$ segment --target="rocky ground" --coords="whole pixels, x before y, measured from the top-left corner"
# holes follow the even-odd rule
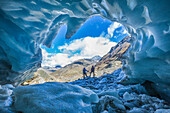
[[[170,113],[170,107],[167,102],[166,102],[163,100],[156,97],[149,96],[149,95],[146,89],[140,84],[128,85],[124,85],[120,84],[120,78],[118,77],[121,72],[121,69],[119,69],[113,72],[114,73],[104,75],[100,77],[96,77],[92,78],[88,77],[84,79],[80,79],[76,81],[68,83],[78,85],[85,88],[89,89],[95,92],[99,97],[99,101],[97,104],[93,104],[92,107],[94,113]]]
[[[42,84],[22,86],[15,88],[9,84],[0,87],[1,96],[0,94],[0,112],[3,113],[15,113],[13,112],[27,113],[31,112],[36,113],[42,112],[43,113],[59,113],[57,112],[65,113],[69,113],[69,111],[73,111],[75,113],[82,113],[80,112],[88,113],[92,113],[90,112],[97,113],[170,113],[170,105],[165,101],[157,97],[149,96],[148,92],[145,87],[140,84],[126,85],[122,85],[121,82],[123,75],[123,70],[119,69],[110,74],[106,74],[100,77],[87,77],[84,79],[80,79],[72,82],[64,83],[54,82],[50,82]],[[53,107],[55,106],[61,106],[59,107]]]
[[[46,70],[48,69],[39,68],[34,74],[34,76],[30,79],[22,83],[21,85],[27,85],[38,84],[48,82],[57,81],[55,77],[50,75],[52,74],[51,73],[53,72]]]

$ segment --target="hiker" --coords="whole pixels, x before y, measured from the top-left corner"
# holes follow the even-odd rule
[[[83,69],[83,78],[84,80],[86,76],[87,78],[87,73],[85,73],[90,71],[86,70],[85,66]]]
[[[94,74],[95,70],[95,67],[93,65],[91,68],[90,76],[91,78],[91,73],[93,73],[93,77],[95,77],[95,72]]]

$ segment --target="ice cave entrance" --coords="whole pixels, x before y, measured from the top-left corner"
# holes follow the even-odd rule
[[[74,81],[82,77],[82,70],[85,66],[87,70],[90,70],[91,66],[95,66],[95,71],[96,76],[101,76],[105,73],[112,73],[113,71],[118,69],[122,67],[122,62],[119,60],[117,60],[126,50],[130,45],[130,43],[125,43],[129,34],[125,29],[125,27],[121,24],[117,22],[112,22],[99,16],[94,16],[85,21],[84,23],[70,39],[65,39],[65,35],[67,31],[67,27],[68,26],[64,25],[59,29],[59,31],[57,35],[54,39],[52,43],[50,48],[45,47],[47,46],[42,45],[40,46],[42,51],[43,60],[41,65],[42,67],[38,69],[34,76],[36,75],[41,76],[46,76],[45,81],[43,80],[45,79],[41,80],[45,82],[49,81],[66,82]],[[36,83],[41,81],[37,80]],[[106,57],[108,58],[103,58]]]
[[[117,22],[112,22],[99,16],[94,16],[90,18],[77,30],[77,32],[69,39],[65,39],[65,35],[67,31],[67,26],[63,25],[60,29],[57,35],[53,41],[51,46],[50,48],[44,47],[46,46],[41,45],[42,53],[43,57],[42,66],[46,68],[50,67],[55,68],[62,67],[71,63],[79,59],[81,59],[88,58],[88,59],[97,57],[98,56],[102,57],[110,51],[111,47],[113,47],[120,41],[125,37],[129,35],[124,26],[121,24]]]

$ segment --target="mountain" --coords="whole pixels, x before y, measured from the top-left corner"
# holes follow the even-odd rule
[[[55,77],[50,75],[50,73],[52,73],[50,70],[46,69],[44,69],[47,68],[48,67],[46,67],[45,68],[41,68],[39,68],[35,73],[34,71],[34,76],[30,79],[22,83],[21,85],[29,85],[42,83],[47,82],[51,82],[49,81],[53,82],[51,81],[56,81],[56,78]]]
[[[80,78],[82,78],[82,71],[85,66],[87,70],[90,70],[91,66],[96,64],[97,62],[95,60],[91,59],[79,59],[81,60],[77,60],[72,63],[67,65],[60,69],[50,74],[50,75],[55,77],[58,82],[68,82],[76,80]]]
[[[102,76],[104,74],[111,73],[116,70],[122,67],[122,63],[121,61],[122,55],[126,52],[130,45],[129,40],[130,42],[130,37],[126,37],[121,41],[116,45],[117,46],[112,47],[108,53],[101,58],[99,55],[95,56],[90,59],[81,59],[74,61],[74,62],[63,67],[59,66],[56,66],[56,68],[52,68],[48,67],[40,68],[35,74],[34,72],[34,76],[32,79],[25,82],[24,81],[25,86],[27,84],[35,84],[36,82],[39,83],[39,81],[44,82],[50,81],[65,82],[69,82],[74,81],[78,79],[82,78],[82,71],[85,66],[86,68],[86,69],[90,71],[91,70],[91,66],[94,65],[95,67],[95,75],[98,77]],[[88,75],[89,77],[89,73],[87,73]]]
[[[95,56],[90,59],[82,59],[72,62],[74,63],[69,64],[62,68],[50,74],[50,75],[55,77],[58,82],[68,82],[76,80],[80,78],[82,78],[82,71],[85,66],[86,68],[86,69],[90,71],[92,65],[95,65],[95,73],[98,77],[103,75],[103,73],[112,73],[113,71],[118,69],[122,67],[122,63],[121,61],[122,55],[126,52],[130,45],[129,40],[130,42],[130,37],[126,37],[121,41],[116,45],[117,46],[112,47],[108,53],[101,58],[99,55]],[[89,73],[88,74],[89,76]]]
[[[126,37],[115,46],[111,48],[109,52],[101,58],[101,60],[95,65],[97,66],[103,63],[107,64],[108,63],[111,61],[120,60],[122,56],[126,51],[129,47],[130,46],[130,42],[129,42],[131,38],[128,36]]]
[[[102,57],[100,61],[98,62],[97,63],[95,67],[96,67],[96,73],[99,77],[100,76],[104,73],[110,73],[114,71],[115,70],[120,69],[118,68],[122,67],[122,63],[121,60],[123,55],[127,50],[130,46],[130,39],[132,39],[128,36],[126,37],[119,42],[116,46],[112,47],[108,53]]]
[[[54,72],[61,68],[63,68],[59,65],[54,66],[56,67],[51,67],[47,66],[41,67],[44,69],[49,71]]]
[[[85,66],[86,68],[86,69],[90,70],[91,66],[96,64],[97,62],[95,60],[89,59],[80,59],[78,60],[77,60],[72,63],[65,66],[61,68],[61,66],[57,66],[56,68],[48,67],[39,68],[34,74],[33,78],[22,83],[22,85],[29,85],[41,83],[53,81],[62,82],[67,82],[76,80],[82,77],[82,70]]]
[[[91,58],[91,59],[97,62],[101,60],[102,57],[98,55],[95,56]]]

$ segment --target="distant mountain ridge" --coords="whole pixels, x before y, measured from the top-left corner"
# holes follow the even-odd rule
[[[50,74],[50,75],[54,76],[57,80],[59,82],[68,82],[76,80],[80,78],[82,78],[82,71],[85,66],[87,70],[90,70],[91,66],[96,64],[97,62],[95,60],[91,59],[80,59],[78,60],[77,60],[72,63],[67,65],[60,69],[59,69],[56,71]]]
[[[80,59],[73,62],[72,63],[65,66],[61,68],[60,65],[58,68],[58,65],[55,72],[50,71],[51,68],[47,69],[40,69],[38,73],[41,72],[41,74],[45,74],[43,77],[44,80],[44,77],[46,82],[47,81],[45,77],[44,76],[49,76],[47,77],[51,79],[48,81],[52,81],[63,82],[69,82],[74,81],[80,78],[82,78],[82,71],[85,66],[86,68],[86,69],[90,71],[92,65],[95,66],[95,73],[98,77],[103,75],[103,73],[112,73],[113,71],[118,69],[122,67],[122,65],[121,58],[126,51],[127,51],[130,46],[130,37],[126,37],[121,41],[116,45],[117,46],[112,47],[108,53],[102,57],[98,56],[100,55],[95,56],[90,59],[84,58],[86,59]],[[36,78],[33,79],[33,80],[35,84],[35,79],[38,79]],[[28,82],[31,84],[31,81]],[[35,74],[37,75],[39,74]],[[45,71],[46,70],[48,71]],[[89,76],[89,73],[88,74]]]
[[[91,59],[98,62],[99,61],[100,61],[102,57],[98,55],[95,56],[91,58]]]
[[[51,72],[54,72],[59,69],[62,68],[60,65],[56,65],[55,67],[50,67],[46,66],[42,67],[42,68]]]
[[[122,67],[122,63],[121,61],[122,57],[126,51],[127,51],[130,46],[130,42],[131,38],[128,36],[124,38],[116,45],[117,46],[112,47],[108,53],[102,57],[100,61],[96,63],[95,67],[96,69],[96,74],[99,76],[103,75],[103,73],[112,73],[113,71],[118,69]]]
[[[95,65],[97,66],[103,63],[107,63],[114,60],[115,61],[116,60],[120,60],[123,55],[127,50],[130,46],[130,39],[132,39],[128,36],[126,37],[115,46],[111,48],[109,52],[101,58],[101,60]]]

